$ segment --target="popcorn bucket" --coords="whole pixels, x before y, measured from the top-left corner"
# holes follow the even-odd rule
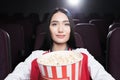
[[[81,73],[82,61],[82,57],[81,60],[77,62],[71,64],[61,65],[53,66],[55,65],[47,65],[39,64],[39,68],[43,78],[43,80],[81,80]]]

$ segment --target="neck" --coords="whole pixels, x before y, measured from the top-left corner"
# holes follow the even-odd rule
[[[66,50],[67,48],[67,44],[53,44],[52,51],[53,51]]]

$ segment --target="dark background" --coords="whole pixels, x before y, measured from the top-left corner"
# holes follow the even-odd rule
[[[8,13],[6,14],[12,15],[16,13],[24,13],[25,16],[31,13],[38,13],[41,19],[43,15],[43,14],[48,12],[50,10],[56,7],[64,7],[70,10],[73,14],[75,13],[80,14],[78,13],[82,13],[86,15],[87,15],[91,13],[96,13],[100,15],[108,14],[112,14],[116,16],[118,16],[120,13],[120,0],[83,0],[84,2],[82,8],[81,6],[75,7],[74,8],[69,6],[68,4],[67,6],[66,0],[0,0],[0,13]]]

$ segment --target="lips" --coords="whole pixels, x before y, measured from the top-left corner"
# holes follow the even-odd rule
[[[63,37],[64,39],[65,35],[56,35],[58,39],[59,38],[62,39]]]

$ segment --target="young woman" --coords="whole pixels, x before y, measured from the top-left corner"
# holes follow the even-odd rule
[[[5,80],[43,80],[40,74],[39,67],[38,69],[37,58],[40,56],[38,55],[43,55],[44,53],[48,53],[53,51],[68,50],[75,50],[81,53],[82,53],[83,57],[82,67],[81,80],[90,80],[90,77],[93,80],[115,80],[110,74],[106,72],[102,65],[97,61],[94,58],[86,49],[82,48],[77,48],[76,50],[76,46],[74,36],[74,32],[72,27],[74,26],[71,15],[66,9],[60,8],[56,8],[50,15],[49,19],[48,20],[48,31],[42,47],[42,50],[39,50],[33,51],[31,55],[23,62],[19,63],[12,73],[11,73],[7,76]]]

